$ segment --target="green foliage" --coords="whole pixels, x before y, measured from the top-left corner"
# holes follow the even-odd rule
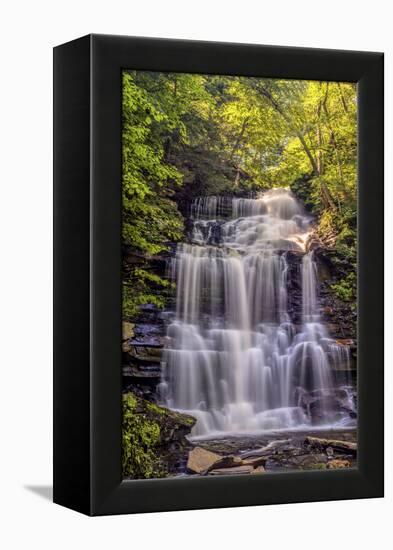
[[[183,218],[178,209],[187,212],[183,205],[199,195],[254,192],[276,186],[289,186],[302,198],[305,205],[319,220],[319,233],[334,242],[339,254],[344,255],[356,266],[356,155],[357,149],[356,126],[357,109],[355,84],[346,83],[305,81],[202,75],[125,71],[123,77],[123,248],[139,257],[139,264],[124,275],[124,315],[134,317],[140,305],[149,302],[161,308],[165,301],[166,282],[151,275],[148,265],[150,258],[166,251],[169,243],[179,241],[183,235]]]
[[[134,479],[142,479],[166,477],[172,468],[173,455],[186,449],[188,444],[184,435],[190,432],[195,423],[196,419],[188,415],[166,409],[130,393],[125,393],[123,397],[122,436],[122,467],[123,477],[130,477]]]
[[[137,315],[140,306],[146,304],[152,304],[159,308],[163,308],[165,304],[165,295],[172,286],[170,282],[144,269],[137,267],[132,270],[129,276],[123,278],[123,316],[133,318]]]
[[[122,469],[124,477],[131,477],[135,479],[144,479],[161,477],[165,475],[161,468],[157,458],[155,448],[160,443],[160,427],[158,423],[148,418],[147,415],[142,414],[137,411],[137,400],[133,394],[129,393],[123,396],[122,445]]]
[[[356,275],[352,270],[347,276],[338,283],[331,286],[334,291],[340,299],[346,302],[350,302],[356,299]]]
[[[181,184],[182,175],[174,166],[165,161],[165,136],[169,136],[175,129],[175,119],[172,110],[165,111],[165,104],[160,104],[156,96],[150,97],[148,91],[135,83],[135,75],[125,72],[123,76],[123,193],[123,226],[122,231],[123,247],[139,257],[140,264],[144,266],[146,259],[167,249],[168,242],[179,240],[183,233],[183,220],[175,202],[171,198],[176,187]],[[167,282],[143,269],[135,268],[123,276],[123,315],[129,317],[136,315],[141,304],[152,303],[161,308],[165,302],[157,293],[157,289],[166,288]],[[184,128],[180,125],[179,130],[180,135],[184,135]]]

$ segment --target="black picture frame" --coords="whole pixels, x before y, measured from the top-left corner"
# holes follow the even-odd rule
[[[383,54],[377,53],[97,35],[89,35],[54,48],[54,502],[89,515],[115,514],[377,497],[383,495]],[[358,312],[358,386],[359,408],[358,469],[298,472],[244,476],[123,481],[121,473],[121,94],[121,73],[124,68],[159,71],[222,74],[316,80],[356,82],[358,87]]]

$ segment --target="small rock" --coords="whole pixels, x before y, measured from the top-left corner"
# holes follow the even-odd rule
[[[223,457],[217,454],[202,448],[203,447],[195,447],[189,454],[187,464],[187,469],[191,472],[198,474],[203,474],[206,472],[217,463],[222,460]]]
[[[343,459],[335,459],[328,462],[327,467],[329,469],[338,469],[351,467],[351,464],[349,460]]]
[[[122,324],[122,341],[127,340],[133,337],[134,335],[134,330],[135,324],[130,323],[125,321],[123,321]]]

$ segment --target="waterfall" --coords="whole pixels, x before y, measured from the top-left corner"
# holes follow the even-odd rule
[[[311,427],[315,423],[326,425],[343,420],[332,404],[331,393],[334,388],[333,366],[349,362],[349,349],[331,339],[319,316],[317,289],[317,271],[312,252],[305,252],[312,221],[288,189],[273,189],[255,198],[202,197],[194,201],[191,211],[193,221],[190,242],[179,244],[172,265],[172,276],[177,288],[176,313],[167,328],[167,341],[163,355],[160,391],[162,403],[171,408],[187,412],[198,419],[193,431],[193,436],[207,436],[218,433],[235,433]],[[301,256],[302,323],[294,325],[288,312],[288,266],[287,257],[289,250]],[[311,414],[309,404],[316,395],[320,396],[318,420]]]

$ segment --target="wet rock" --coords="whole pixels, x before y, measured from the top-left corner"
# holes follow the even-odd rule
[[[254,457],[251,457],[243,460],[243,465],[251,466],[254,468],[260,467],[265,465],[266,461],[266,456],[258,456]]]
[[[326,326],[329,332],[329,334],[334,335],[340,334],[340,328],[339,324],[329,323],[327,323]],[[326,308],[324,308],[323,311],[324,312]],[[330,311],[332,308],[329,307]],[[329,313],[328,315],[330,315]]]
[[[356,432],[353,428],[346,430],[319,430],[315,432],[289,432],[284,434],[281,432],[265,434],[258,436],[228,436],[217,439],[199,440],[198,445],[221,456],[223,460],[227,455],[236,456],[242,460],[241,466],[252,466],[251,474],[266,471],[323,470],[328,469],[328,464],[334,460],[348,460],[351,468],[356,466],[356,455],[348,452],[340,452],[332,447],[334,453],[333,457],[329,457],[326,451],[330,445],[319,446],[312,441],[312,445],[308,442],[308,438],[320,439],[329,443],[338,441],[343,444],[349,443],[349,447],[356,446]],[[222,468],[213,466],[212,470],[218,470]]]
[[[135,335],[131,342],[136,346],[141,345],[154,347],[157,346],[162,347],[164,343],[164,327],[162,321],[158,322],[154,323],[139,323],[135,325]]]
[[[123,376],[131,378],[130,382],[134,381],[150,379],[154,380],[158,383],[161,377],[161,373],[160,369],[146,367],[145,368],[141,367],[127,366],[122,368]]]
[[[299,405],[311,419],[314,424],[323,423],[327,413],[331,422],[336,421],[346,417],[356,418],[356,396],[353,388],[346,386],[327,390],[316,390],[308,392],[299,387],[296,394],[297,401]],[[347,381],[347,373],[343,372],[343,382]],[[337,383],[339,378],[337,374]]]
[[[269,442],[266,446],[242,453],[242,458],[244,461],[252,458],[253,457],[260,457],[258,458],[269,456],[278,452],[286,447],[290,444],[290,439],[286,439],[282,440],[281,439]]]
[[[158,395],[158,386],[161,380],[161,370],[162,346],[158,345],[148,346],[144,344],[135,344],[133,340],[128,340],[122,344],[122,359],[123,389],[134,391],[141,395],[149,400],[157,401]]]
[[[242,465],[243,463],[242,459],[239,457],[231,455],[227,455],[229,456],[224,456],[219,459],[212,467],[212,468],[216,469],[221,468],[225,468],[236,467]]]
[[[354,345],[354,341],[351,339],[336,339],[336,343],[343,346],[352,346]]]
[[[300,453],[291,452],[279,455],[269,457],[266,463],[266,469],[288,469],[293,470],[325,469],[328,458],[324,453],[316,453],[314,454],[306,451],[304,448]]]
[[[199,446],[221,455],[230,455],[241,453],[243,458],[243,453],[247,453],[254,449],[259,449],[270,441],[265,436],[255,437],[244,435],[246,436],[223,437],[216,439],[211,439],[198,442]]]
[[[353,265],[341,254],[333,248],[327,248],[323,246],[315,250],[314,257],[317,263],[318,275],[320,282],[319,295],[321,306],[322,319],[327,323],[331,338],[339,339],[351,340],[351,353],[353,358],[356,358],[357,314],[353,301],[342,301],[334,290],[334,285],[341,282],[353,269]]]
[[[157,347],[139,346],[138,347],[132,346],[129,352],[128,351],[129,357],[128,359],[137,363],[155,363],[159,364],[161,362],[162,354],[162,349]]]
[[[307,243],[306,250],[307,252],[315,250],[321,247],[322,244],[318,237],[314,234],[315,235],[311,235]]]
[[[302,295],[301,272],[301,264],[303,256],[303,253],[297,253],[292,251],[286,252],[286,259],[288,266],[287,288],[288,294],[288,312],[293,323],[301,325],[302,319]]]
[[[128,340],[134,337],[134,330],[135,324],[129,322],[123,321],[122,324],[122,340]]]
[[[319,397],[311,398],[308,406],[308,410],[312,421],[314,424],[323,423],[326,416],[326,411],[331,411],[330,415],[330,419],[334,421],[339,419],[340,415],[340,402],[333,396],[321,396]]]

